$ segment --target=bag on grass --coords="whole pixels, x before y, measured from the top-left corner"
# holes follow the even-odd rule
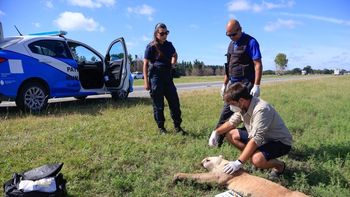
[[[44,165],[22,173],[14,173],[13,178],[7,181],[4,185],[4,189],[5,197],[63,197],[67,196],[66,185],[66,181],[63,177],[62,173],[59,173],[64,163],[56,163],[54,164],[50,164]]]

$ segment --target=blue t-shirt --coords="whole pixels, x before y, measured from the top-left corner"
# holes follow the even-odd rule
[[[257,60],[262,58],[259,46],[259,44],[256,39],[252,37],[252,38],[249,42],[247,49],[248,56],[249,55],[252,59],[253,60]],[[242,39],[243,39],[243,37],[247,36],[243,31],[242,35],[238,41],[233,41],[234,47],[237,47]]]
[[[159,48],[163,55],[161,56],[158,52],[156,48],[156,46],[151,43],[148,44],[145,51],[144,58],[150,60],[151,63],[155,66],[161,68],[171,68],[171,59],[176,52],[175,48],[174,47],[171,42],[167,41],[166,40],[163,44],[159,44]]]

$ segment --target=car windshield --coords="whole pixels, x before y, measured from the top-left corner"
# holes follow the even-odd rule
[[[9,37],[7,38],[6,38],[2,40],[0,40],[0,48],[3,49],[8,47],[14,44],[15,44],[23,39],[22,37]]]

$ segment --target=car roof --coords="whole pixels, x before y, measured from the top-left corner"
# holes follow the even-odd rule
[[[65,39],[65,38],[58,36],[37,36],[26,35],[22,36],[12,36],[4,38],[7,40],[14,39],[19,39],[19,43],[22,42],[32,41],[37,40],[60,40],[64,41]]]
[[[7,37],[4,39],[9,40],[14,39],[18,39],[18,42],[15,43],[24,43],[31,42],[39,40],[58,40],[63,41],[74,42],[88,47],[96,53],[101,57],[104,57],[100,52],[95,49],[91,47],[87,44],[86,43],[71,39],[67,38],[63,36],[55,35],[24,35],[20,36],[13,36]]]

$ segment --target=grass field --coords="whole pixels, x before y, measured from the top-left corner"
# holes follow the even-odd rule
[[[15,109],[7,110],[1,107],[0,116],[1,123],[0,132],[0,182],[2,183],[11,178],[13,172],[21,172],[47,163],[64,162],[62,172],[67,179],[69,196],[213,196],[226,190],[214,185],[203,185],[186,183],[172,184],[172,176],[178,172],[203,172],[198,163],[206,156],[222,155],[229,160],[235,159],[240,153],[226,142],[221,148],[208,148],[207,140],[219,116],[222,104],[218,89],[209,89],[203,91],[185,92],[180,94],[181,105],[183,114],[183,126],[190,135],[182,136],[174,133],[167,108],[165,112],[167,121],[166,126],[172,133],[162,136],[158,135],[152,113],[151,100],[147,98],[131,98],[124,101],[113,101],[109,99],[89,99],[80,102],[76,101],[50,104],[48,110],[39,115],[22,114]],[[279,183],[289,188],[301,191],[312,196],[336,197],[348,197],[350,193],[350,75],[339,77],[268,84],[263,84],[261,98],[271,103],[279,112],[294,137],[294,146],[290,154],[282,158],[287,164],[287,170]],[[256,171],[254,175],[266,177],[266,172]]]
[[[223,76],[200,76],[202,77],[196,76],[181,76],[183,77],[175,78],[174,81],[176,83],[184,83],[201,82],[206,82],[219,81],[223,81]],[[143,85],[143,79],[138,79],[133,81],[135,86]]]
[[[223,77],[222,75],[219,75],[215,76],[182,76],[179,78],[175,78],[174,80],[175,84],[186,83],[206,82],[210,82],[223,81]],[[285,78],[299,78],[303,77],[308,78],[317,76],[318,75],[309,76],[311,75],[306,76],[296,75],[285,75],[281,76],[273,75],[263,75],[262,77],[263,81],[265,79],[280,78],[278,79]],[[143,79],[135,79],[133,84],[134,86],[138,86],[143,85],[144,81]]]

